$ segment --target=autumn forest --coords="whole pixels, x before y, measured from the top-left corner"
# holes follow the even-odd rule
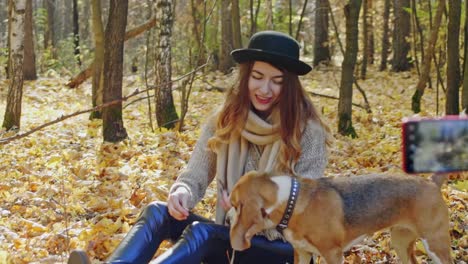
[[[293,36],[301,44],[301,59],[314,67],[300,80],[334,136],[324,177],[354,176],[367,173],[402,174],[402,120],[407,117],[441,117],[447,115],[466,115],[468,110],[468,1],[456,0],[87,0],[0,0],[0,263],[65,263],[73,249],[84,249],[95,263],[101,263],[115,248],[136,221],[142,209],[152,201],[166,201],[170,186],[187,164],[206,118],[223,103],[226,89],[232,86],[238,69],[230,54],[233,49],[245,47],[251,35],[261,30],[277,30]],[[468,172],[449,173],[449,180],[441,189],[450,213],[450,229],[452,256],[455,263],[468,263]],[[400,263],[391,245],[388,231],[375,234],[345,253],[345,263]],[[214,218],[217,183],[213,182],[194,212],[209,218]],[[416,243],[416,252],[419,263],[432,263],[421,242]],[[172,244],[164,242],[157,254],[167,250]],[[426,172],[413,177],[430,177]]]

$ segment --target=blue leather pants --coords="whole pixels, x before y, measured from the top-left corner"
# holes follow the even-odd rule
[[[170,216],[165,203],[157,202],[147,206],[136,223],[105,263],[136,263],[140,264],[150,262],[162,241],[168,239],[176,244],[150,263],[178,264],[221,263],[228,263],[232,257],[232,252],[229,239],[229,227],[215,224],[209,220],[191,213],[186,220],[179,221]],[[291,245],[282,241],[268,241],[265,237],[255,236],[252,240],[252,247],[244,251],[236,251],[234,257],[234,263],[293,263],[293,250]]]

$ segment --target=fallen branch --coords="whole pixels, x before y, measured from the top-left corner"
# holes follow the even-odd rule
[[[130,30],[125,33],[124,41],[128,41],[127,40],[135,37],[143,33],[151,28],[155,26],[157,21],[156,18],[152,18],[147,22],[138,26],[135,28]],[[87,79],[92,76],[94,61],[88,67],[88,68],[82,71],[77,75],[70,80],[66,85],[70,88],[75,88],[81,84]]]
[[[150,88],[142,90],[137,89],[132,93],[119,99],[108,102],[89,109],[78,111],[74,113],[68,115],[64,115],[52,121],[45,123],[26,132],[10,137],[0,139],[0,145],[6,144],[14,140],[26,137],[42,129],[58,123],[70,118],[86,113],[92,112],[93,111],[97,111],[103,108],[126,101],[130,98],[142,93],[155,89],[156,86],[151,86]],[[176,79],[168,83],[173,83],[180,80],[185,78],[195,73],[201,69],[208,65],[207,63],[200,66],[188,73],[183,75]],[[160,86],[168,84],[165,83]]]
[[[314,96],[315,96],[331,99],[339,100],[339,98],[334,96],[326,95],[313,92],[307,92],[310,94]],[[367,107],[356,103],[353,103],[351,104],[357,107],[361,108],[367,111],[368,109]]]

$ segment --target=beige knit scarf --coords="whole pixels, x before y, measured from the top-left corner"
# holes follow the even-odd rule
[[[274,169],[281,144],[281,140],[279,132],[279,116],[277,112],[273,112],[266,121],[257,116],[254,112],[250,111],[244,128],[239,136],[232,135],[228,144],[220,144],[217,154],[217,165],[216,170],[217,174],[218,196],[222,198],[222,190],[225,189],[230,193],[234,185],[244,173],[244,169],[247,158],[249,142],[263,148],[257,170],[263,172],[269,172]],[[218,197],[216,210],[216,223],[223,225],[226,213],[220,204],[220,198]]]

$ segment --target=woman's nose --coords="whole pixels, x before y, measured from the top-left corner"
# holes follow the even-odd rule
[[[270,89],[270,82],[269,80],[265,80],[261,85],[260,87],[260,91],[264,94],[268,94]]]

